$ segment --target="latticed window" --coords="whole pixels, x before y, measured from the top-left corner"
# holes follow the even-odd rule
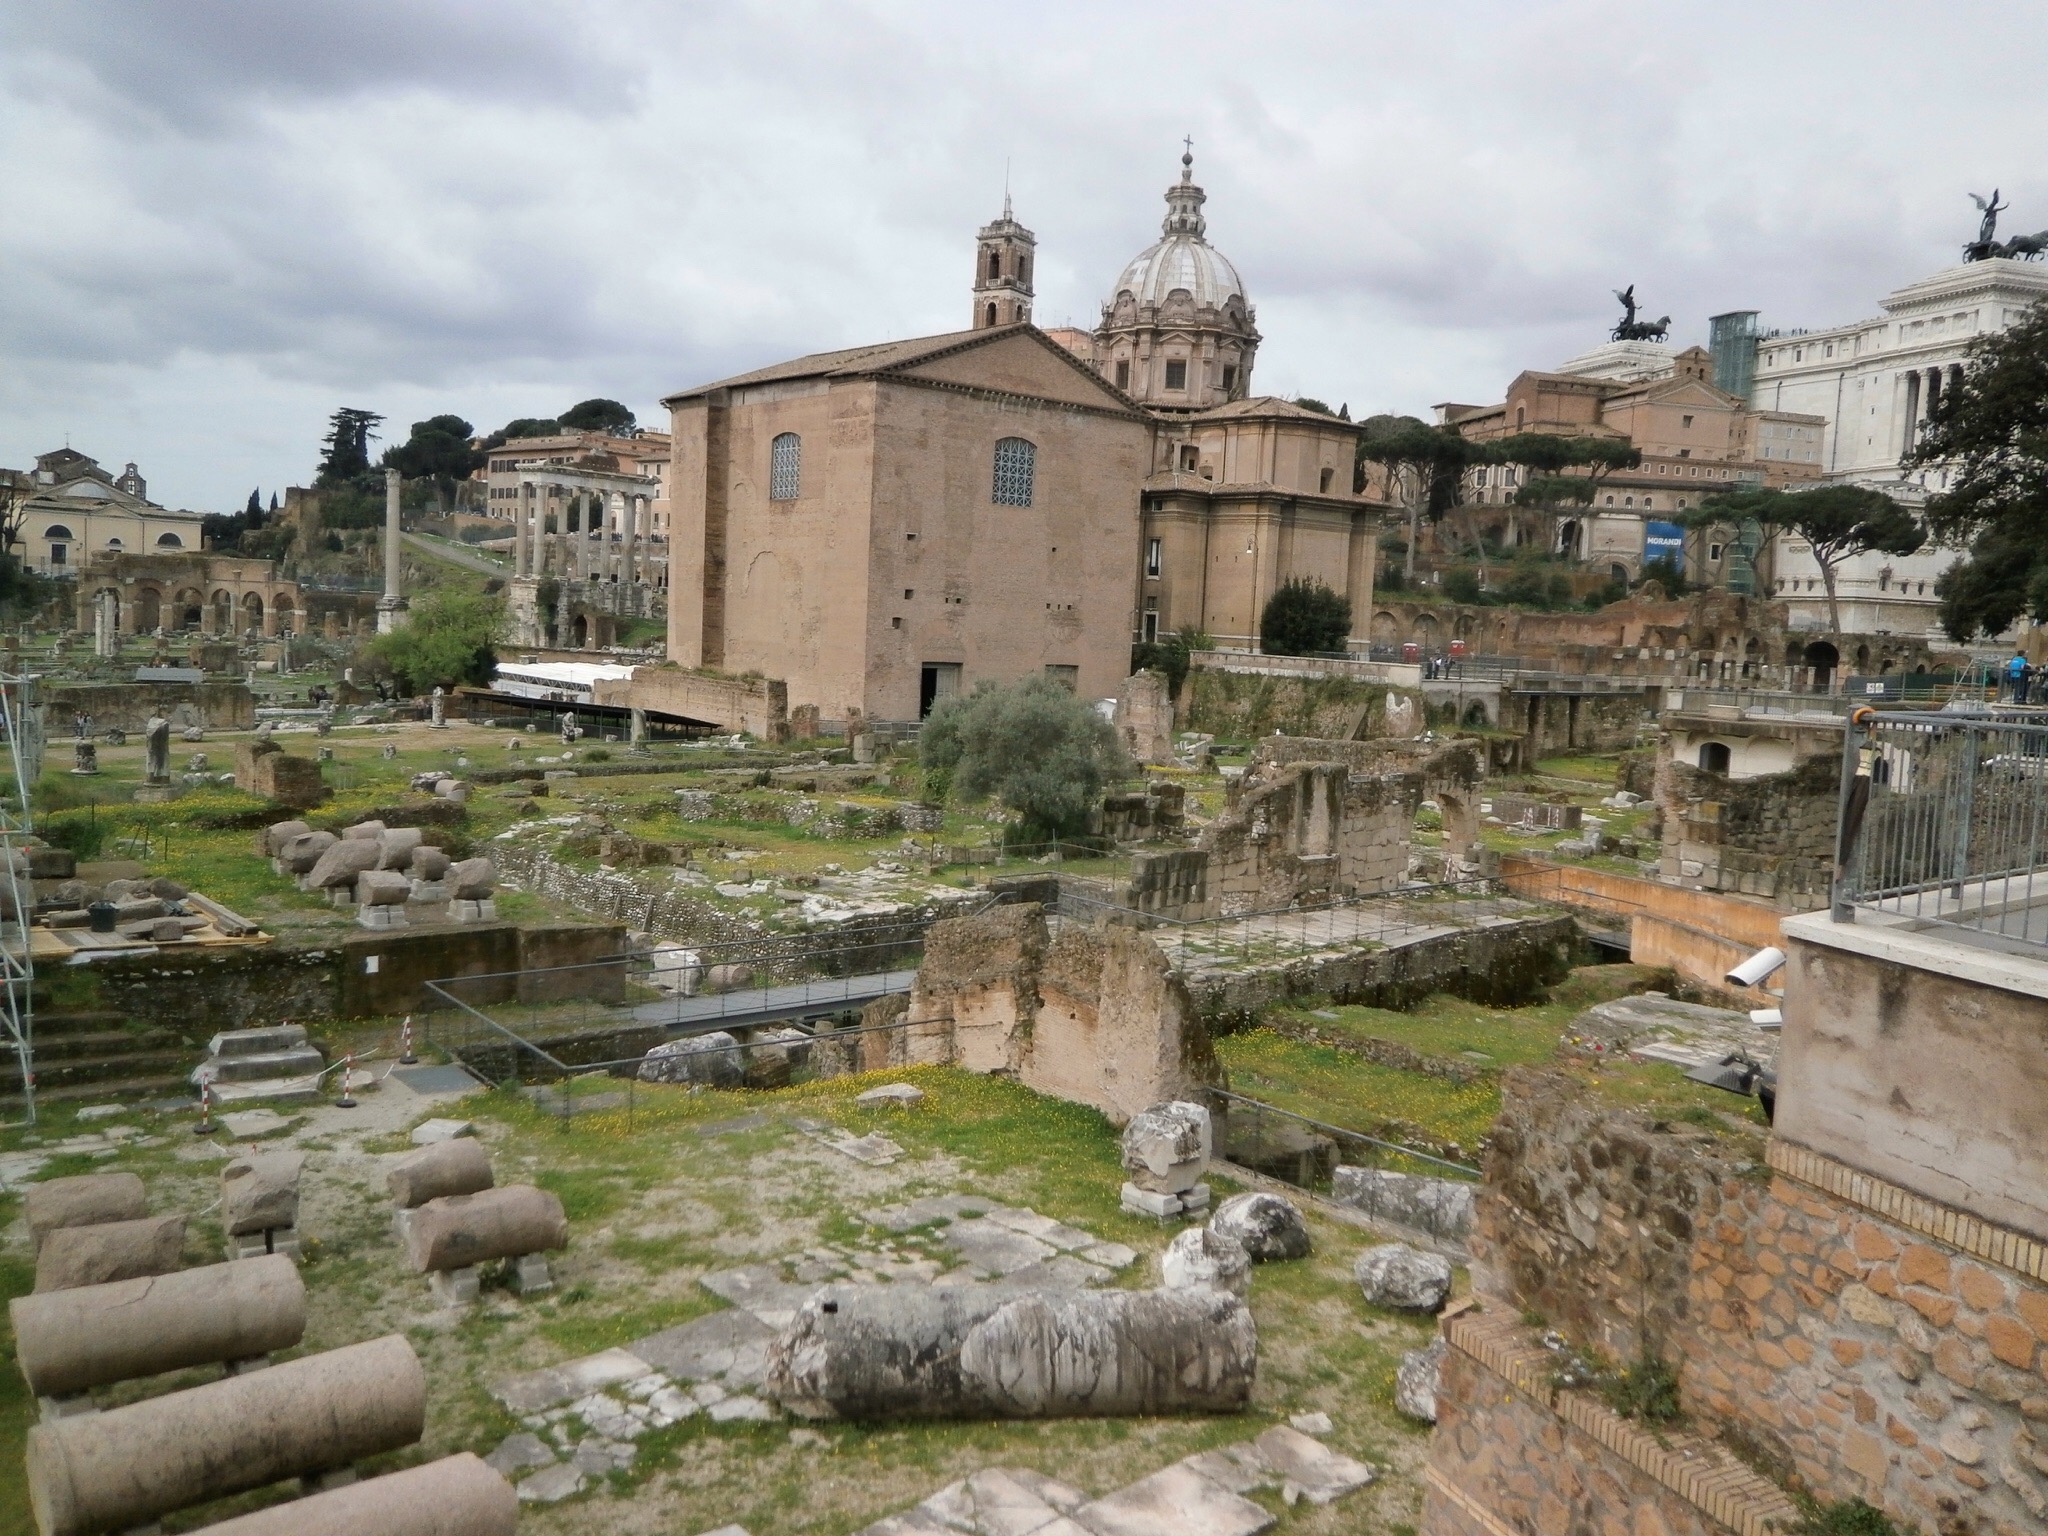
[[[797,499],[800,491],[801,459],[801,438],[796,433],[782,433],[772,439],[770,473],[770,499],[780,501]]]
[[[998,504],[1027,507],[1032,506],[1035,474],[1035,444],[1020,438],[1005,438],[997,442],[994,453],[993,502]]]

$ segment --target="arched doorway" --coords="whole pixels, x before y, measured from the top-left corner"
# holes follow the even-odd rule
[[[287,593],[280,593],[273,599],[273,611],[276,623],[277,632],[281,634],[288,630],[297,631],[297,615],[291,596]]]
[[[1701,744],[1698,754],[1698,766],[1703,771],[1724,776],[1729,772],[1731,753],[1729,746],[1723,743],[1711,741]]]
[[[264,607],[261,595],[250,591],[243,596],[240,605],[243,631],[260,633],[263,627]]]
[[[204,595],[198,588],[186,588],[178,591],[173,600],[171,616],[172,627],[182,630],[198,629],[202,624],[204,613]]]
[[[226,589],[219,589],[213,595],[210,602],[212,613],[212,627],[214,634],[227,635],[233,631],[234,603],[232,596]]]
[[[589,621],[585,615],[578,614],[574,619],[570,629],[572,647],[578,649],[587,648],[589,641]]]
[[[135,620],[138,633],[147,634],[152,633],[162,625],[162,595],[153,587],[140,587],[135,594]]]
[[[1568,519],[1559,524],[1557,554],[1565,559],[1575,561],[1582,557],[1582,545],[1581,524],[1577,519]]]
[[[1839,652],[1832,643],[1825,641],[1816,641],[1809,644],[1804,651],[1804,662],[1810,673],[1812,692],[1823,693],[1830,691],[1835,672],[1840,664]]]

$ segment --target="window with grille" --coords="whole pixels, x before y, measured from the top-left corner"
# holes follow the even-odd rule
[[[770,482],[770,499],[780,501],[797,499],[800,491],[801,461],[801,438],[793,432],[776,435],[771,445]]]
[[[1169,390],[1178,391],[1186,389],[1187,365],[1184,360],[1169,360],[1165,366],[1165,387]]]
[[[1027,507],[1032,506],[1035,474],[1035,444],[1020,438],[1004,438],[995,444],[992,501],[997,504]]]
[[[1126,361],[1118,361],[1115,366],[1115,384],[1120,389],[1127,390],[1130,386],[1130,363]]]

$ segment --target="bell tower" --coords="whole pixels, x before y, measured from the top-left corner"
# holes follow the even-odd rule
[[[1013,218],[1010,197],[1006,191],[1002,216],[978,232],[971,329],[981,329],[1030,321],[1033,295],[1032,272],[1036,236]]]

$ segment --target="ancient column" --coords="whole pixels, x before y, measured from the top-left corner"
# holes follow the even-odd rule
[[[527,575],[526,517],[528,496],[532,488],[530,484],[523,482],[518,486],[513,508],[513,550],[514,578]]]
[[[591,492],[585,490],[579,493],[579,515],[575,547],[574,578],[579,582],[588,580],[590,529],[594,499]]]
[[[635,579],[635,564],[638,516],[638,509],[641,499],[638,495],[628,493],[624,499],[623,539],[620,580],[622,584],[629,586]]]
[[[379,633],[390,633],[402,624],[405,605],[402,595],[401,496],[401,476],[397,470],[385,470],[384,591],[377,606],[377,628]],[[270,609],[266,607],[266,624],[270,619]]]

